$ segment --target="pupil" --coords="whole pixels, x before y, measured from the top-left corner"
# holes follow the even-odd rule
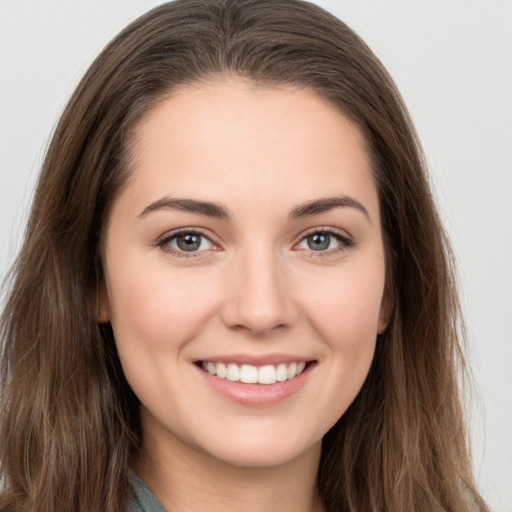
[[[177,245],[181,250],[190,252],[198,249],[201,243],[200,236],[195,234],[188,234],[177,237]]]
[[[313,250],[326,250],[329,246],[330,240],[330,236],[325,234],[319,233],[311,235],[307,238],[309,248]]]

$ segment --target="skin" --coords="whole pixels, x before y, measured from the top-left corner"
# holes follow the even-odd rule
[[[105,284],[99,320],[112,323],[121,362],[129,384],[140,399],[143,449],[133,466],[168,511],[195,510],[292,511],[323,510],[316,483],[322,438],[354,400],[367,375],[374,352],[377,334],[385,329],[389,315],[385,292],[385,265],[377,192],[361,132],[336,110],[309,90],[294,88],[256,88],[241,80],[218,81],[178,89],[151,112],[136,129],[131,176],[112,207],[104,245]],[[254,356],[285,354],[313,361],[299,391],[271,405],[237,403],[210,386],[196,363],[231,354]],[[217,217],[161,203],[168,197],[220,203],[229,217]],[[321,213],[297,216],[297,207],[333,196],[351,198],[346,205],[326,208]],[[185,228],[205,235],[198,250],[185,253],[179,247],[174,230]],[[311,249],[309,235],[327,230],[328,247]]]

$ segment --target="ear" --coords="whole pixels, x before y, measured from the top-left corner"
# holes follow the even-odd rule
[[[378,322],[377,329],[377,333],[380,335],[384,333],[388,326],[394,309],[395,303],[393,294],[390,289],[391,288],[386,284],[381,303]]]
[[[98,323],[108,323],[110,320],[110,307],[108,294],[106,284],[103,278],[98,286],[97,299],[97,319]]]

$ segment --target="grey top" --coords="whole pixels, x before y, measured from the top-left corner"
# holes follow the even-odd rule
[[[136,474],[132,472],[130,477],[134,492],[134,495],[128,505],[127,512],[166,512],[147,486]]]

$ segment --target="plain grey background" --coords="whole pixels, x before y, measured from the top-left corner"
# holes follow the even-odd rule
[[[469,329],[470,362],[475,380],[469,410],[475,469],[481,490],[495,512],[512,512],[512,0],[433,0],[421,3],[417,0],[317,0],[320,4],[344,20],[364,38],[391,72],[404,96],[424,145],[440,207],[458,257],[464,307]],[[131,20],[161,2],[152,0],[0,0],[0,241],[0,277],[4,276],[17,251],[37,174],[51,132],[68,97],[91,61],[108,41]]]

